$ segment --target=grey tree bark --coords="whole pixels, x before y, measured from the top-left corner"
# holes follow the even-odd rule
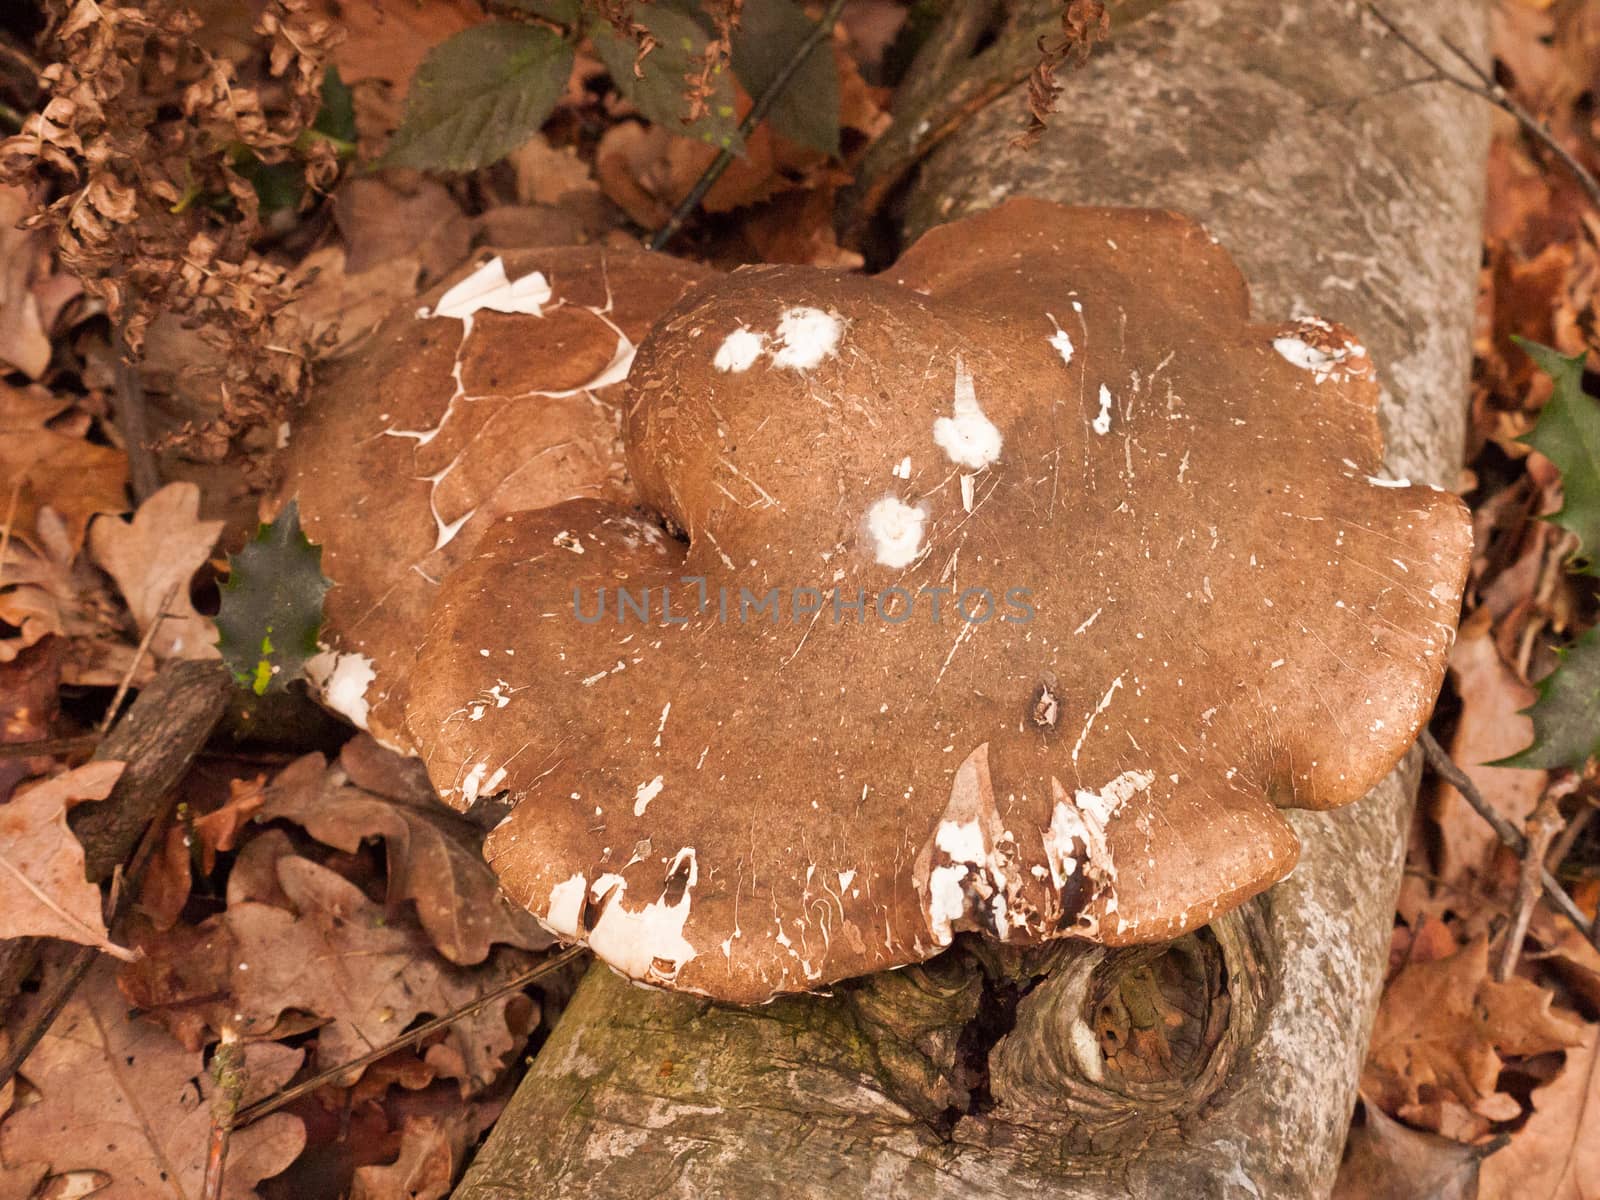
[[[599,968],[591,971],[456,1195],[458,1200],[587,1197],[1255,1197],[1326,1196],[1337,1168],[1384,966],[1416,776],[1414,757],[1363,801],[1341,812],[1293,816],[1305,848],[1293,876],[1245,909],[1169,946],[1112,952],[1075,944],[1022,953],[965,941],[931,964],[752,1009],[736,1009],[637,988]],[[1402,86],[1420,71],[1355,4],[1339,0],[1185,0],[1154,8],[1065,83],[1055,119],[1033,152],[1012,145],[1026,108],[1019,88],[967,121],[925,165],[906,197],[904,225],[909,235],[1019,192],[1066,202],[1174,207],[1198,216],[1243,267],[1262,318],[1316,313],[1360,331],[1384,377],[1383,421],[1394,473],[1451,486],[1461,443],[1477,265],[1487,114],[1480,101],[1442,85]],[[1385,11],[1424,37],[1446,36],[1480,54],[1485,16],[1476,0],[1391,0]]]

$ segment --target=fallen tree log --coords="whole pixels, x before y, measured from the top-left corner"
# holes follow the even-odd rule
[[[592,969],[457,1193],[458,1200],[536,1197],[779,1196],[1321,1196],[1335,1175],[1384,966],[1417,770],[1415,755],[1363,801],[1339,812],[1292,814],[1304,850],[1293,876],[1238,912],[1169,945],[1112,951],[1073,943],[1020,953],[965,939],[935,962],[746,1010],[634,987],[603,968]],[[1385,384],[1382,415],[1392,473],[1451,486],[1459,456],[1477,266],[1486,112],[1477,99],[1443,85],[1407,85],[1417,67],[1355,3],[1188,0],[1154,8],[1065,83],[1054,120],[1032,152],[1012,145],[1027,110],[1020,88],[967,121],[925,164],[904,202],[908,235],[1019,193],[1066,202],[1174,207],[1198,217],[1244,268],[1260,318],[1316,313],[1361,331]],[[1385,11],[1426,39],[1444,35],[1476,54],[1484,36],[1481,5],[1402,0]]]

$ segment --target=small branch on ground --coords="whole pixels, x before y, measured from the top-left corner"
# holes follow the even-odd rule
[[[356,1058],[330,1068],[248,1106],[236,1115],[232,1127],[241,1128],[326,1085],[334,1083],[351,1071],[364,1067],[398,1050],[413,1046],[432,1034],[502,998],[520,991],[539,979],[554,972],[585,952],[580,944],[563,950],[466,1005],[447,1014],[430,1020],[388,1043]]]
[[[210,1108],[211,1120],[206,1165],[201,1200],[221,1200],[228,1145],[246,1082],[243,1045],[231,1023],[222,1028],[220,1042],[213,1056],[210,1069],[214,1087]]]
[[[93,751],[102,739],[102,734],[91,733],[58,738],[0,745],[0,760],[41,757],[68,757],[86,751]]]
[[[141,503],[161,487],[160,473],[151,445],[146,402],[139,370],[123,332],[123,324],[119,324],[114,339],[113,349],[117,392],[117,419],[128,460],[130,485],[136,504]]]
[[[1556,137],[1546,124],[1519,103],[1461,48],[1447,38],[1441,38],[1442,45],[1470,74],[1465,76],[1452,71],[1374,4],[1368,3],[1365,8],[1378,21],[1408,50],[1431,68],[1438,81],[1448,83],[1480,97],[1512,116],[1524,130],[1550,150],[1585,191],[1594,206],[1600,210],[1600,182]]]
[[[1418,738],[1430,765],[1437,774],[1456,789],[1476,812],[1488,822],[1503,844],[1522,857],[1527,857],[1529,841],[1487,801],[1472,780],[1454,761],[1426,727]],[[1583,913],[1547,868],[1536,858],[1541,886],[1546,896],[1556,910],[1571,921],[1587,936],[1592,938],[1600,924]]]
[[[824,41],[831,36],[833,28],[845,5],[845,0],[831,0],[822,18],[754,104],[738,128],[741,141],[749,136],[782,94],[799,68]],[[731,164],[735,155],[731,149],[723,148],[650,241],[649,249],[661,251],[694,213],[705,196]]]

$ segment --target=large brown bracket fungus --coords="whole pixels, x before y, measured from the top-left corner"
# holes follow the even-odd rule
[[[1016,202],[929,232],[886,274],[869,279],[785,266],[748,269],[695,286],[639,340],[624,403],[625,464],[646,517],[617,488],[518,513],[502,503],[461,565],[441,581],[406,699],[406,732],[451,804],[505,791],[517,805],[486,846],[507,890],[551,928],[635,979],[744,1003],[930,957],[965,928],[1021,944],[1074,936],[1117,945],[1176,937],[1262,890],[1292,869],[1298,845],[1280,807],[1330,808],[1356,800],[1396,763],[1431,708],[1453,629],[1471,538],[1463,508],[1451,495],[1381,477],[1374,370],[1351,333],[1326,323],[1250,324],[1244,282],[1226,255],[1193,222],[1171,213]],[[411,537],[424,557],[433,526]]]

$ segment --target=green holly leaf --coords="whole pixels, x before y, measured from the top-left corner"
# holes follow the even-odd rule
[[[1559,665],[1537,684],[1538,700],[1523,712],[1534,722],[1534,739],[1526,749],[1490,765],[1538,769],[1568,767],[1580,771],[1588,759],[1600,752],[1600,627],[1595,627],[1561,653]]]
[[[798,67],[766,115],[774,130],[793,142],[836,156],[840,148],[840,89],[837,65],[829,39],[823,39]],[[760,98],[796,53],[815,27],[794,0],[744,0],[739,27],[731,38],[731,61],[734,72],[749,95]]]
[[[1520,440],[1549,459],[1561,472],[1564,507],[1548,519],[1577,536],[1580,545],[1568,564],[1570,570],[1600,576],[1597,552],[1600,548],[1600,401],[1582,391],[1585,355],[1566,356],[1551,348],[1519,337],[1513,339],[1554,382],[1554,390],[1533,429]]]
[[[381,164],[459,171],[471,170],[497,161],[535,134],[563,94],[573,61],[573,45],[550,28],[492,21],[463,30],[429,51],[412,80],[401,125],[395,134]]]
[[[239,684],[257,695],[279,689],[303,674],[304,663],[318,652],[318,636],[323,618],[323,598],[331,583],[321,572],[321,547],[310,542],[300,528],[297,503],[291,500],[275,522],[261,525],[254,539],[230,559],[230,572],[222,588],[220,611],[216,618],[221,656]]]
[[[632,15],[658,42],[641,64],[642,78],[634,75],[637,45],[606,26],[594,29],[590,37],[616,88],[648,119],[674,133],[695,138],[716,147],[738,150],[743,146],[737,130],[732,77],[728,70],[718,70],[706,114],[687,123],[686,77],[692,67],[698,68],[709,39],[704,29],[690,17],[672,9],[656,4],[636,7]]]

